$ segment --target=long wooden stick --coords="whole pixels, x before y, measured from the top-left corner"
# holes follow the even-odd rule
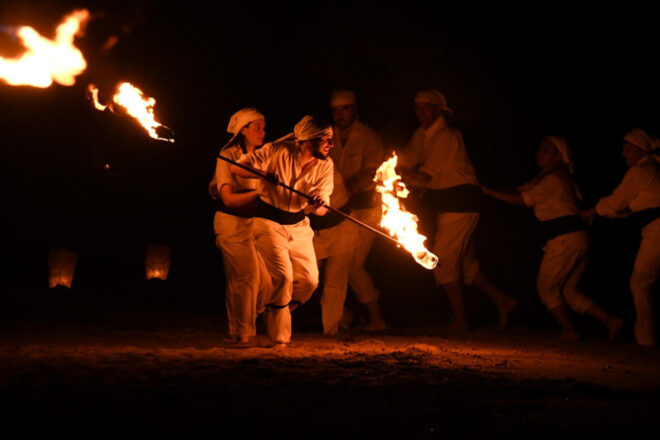
[[[323,205],[327,209],[338,214],[360,226],[365,228],[395,243],[399,246],[403,245],[393,237],[339,210],[328,205]],[[217,157],[240,168],[245,170],[273,183],[266,174],[245,165],[236,162],[219,154]],[[276,184],[294,193],[306,198],[310,201],[312,201],[313,197],[279,181],[279,179]]]

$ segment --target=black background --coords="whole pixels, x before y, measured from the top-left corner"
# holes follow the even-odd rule
[[[170,286],[189,305],[203,306],[212,301],[221,312],[223,282],[219,256],[214,248],[212,228],[213,205],[206,193],[218,148],[228,139],[225,130],[229,116],[240,107],[257,106],[267,117],[267,140],[286,134],[305,113],[327,114],[328,95],[337,86],[356,91],[361,119],[381,132],[389,149],[403,146],[416,126],[411,100],[418,89],[433,87],[445,92],[482,184],[510,189],[535,175],[534,153],[542,137],[552,134],[566,135],[574,151],[577,179],[588,207],[615,188],[626,170],[619,151],[623,134],[638,125],[656,132],[660,114],[657,62],[658,35],[651,12],[628,4],[627,9],[582,8],[556,3],[516,7],[463,8],[454,4],[406,2],[392,6],[363,2],[306,3],[260,2],[221,4],[218,9],[200,2],[2,2],[0,8],[0,23],[7,25],[29,24],[49,36],[63,15],[77,7],[87,7],[93,15],[84,38],[76,40],[90,66],[72,88],[55,85],[47,89],[0,85],[0,173],[2,180],[3,265],[2,289],[15,297],[45,288],[47,248],[66,247],[81,251],[74,290],[102,290],[110,286],[118,292],[135,292],[142,275],[143,248],[147,242],[164,242],[174,248]],[[530,212],[490,201],[477,231],[477,249],[487,274],[522,303],[518,321],[528,326],[552,325],[536,295],[534,281],[542,250]],[[442,320],[435,315],[446,308],[432,288],[430,274],[415,266],[405,254],[382,242],[368,264],[382,290],[386,319],[402,326]],[[625,317],[634,316],[627,282],[639,237],[623,223],[601,220],[592,228],[593,255],[583,281],[584,290],[601,304]],[[156,119],[176,131],[175,145],[150,139],[133,120],[93,109],[84,94],[88,83],[98,83],[106,100],[118,81],[128,80],[156,99]],[[495,309],[475,294],[470,312],[486,323]],[[0,33],[0,53],[7,56],[20,50],[6,34]],[[101,48],[111,34],[120,39],[110,51]]]

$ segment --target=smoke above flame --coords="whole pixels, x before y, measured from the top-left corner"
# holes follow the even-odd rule
[[[13,86],[29,86],[41,88],[49,87],[54,82],[67,86],[75,85],[75,77],[83,72],[87,67],[87,63],[81,51],[73,44],[75,36],[79,35],[82,27],[89,18],[89,12],[84,9],[74,11],[63,19],[56,29],[55,38],[51,40],[42,36],[33,28],[29,26],[18,27],[15,32],[25,50],[18,58],[9,59],[0,56],[0,79]]]
[[[152,97],[144,97],[143,92],[138,88],[127,82],[122,82],[117,85],[117,91],[113,96],[112,103],[105,105],[100,103],[98,96],[99,90],[93,83],[88,86],[89,96],[97,110],[103,111],[107,108],[116,113],[117,106],[124,112],[136,119],[153,139],[174,143],[174,137],[162,137],[158,135],[157,129],[162,128],[169,131],[173,136],[173,131],[168,127],[156,121],[154,114],[154,107],[157,101]]]
[[[400,202],[400,198],[407,198],[409,192],[396,171],[397,157],[395,153],[391,158],[387,160],[378,168],[374,180],[377,184],[376,190],[381,196],[382,215],[380,226],[384,228],[407,250],[411,253],[417,263],[428,269],[432,269],[436,267],[438,260],[437,256],[427,250],[424,244],[426,237],[417,232],[418,217],[404,209]]]

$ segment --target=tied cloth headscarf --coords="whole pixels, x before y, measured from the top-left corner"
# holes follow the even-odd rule
[[[229,141],[220,149],[223,150],[232,144],[232,143],[243,128],[252,122],[262,119],[265,120],[264,115],[255,108],[246,108],[238,111],[231,116],[227,128],[227,132],[233,135]]]
[[[560,154],[562,163],[564,163],[571,174],[575,173],[574,172],[574,165],[571,156],[571,151],[565,139],[565,138],[557,136],[548,136],[545,138],[553,144]]]
[[[305,115],[294,127],[294,131],[275,141],[274,143],[282,142],[289,140],[304,141],[316,139],[326,136],[333,137],[333,130],[331,126],[327,124],[322,124],[313,117],[309,115]]]
[[[453,110],[447,106],[447,102],[445,97],[443,93],[436,89],[427,89],[421,91],[417,93],[414,99],[414,103],[426,103],[434,105],[440,108],[440,110],[448,112],[449,114],[453,114]]]
[[[559,152],[562,162],[566,167],[570,174],[572,175],[574,171],[574,166],[571,155],[571,151],[564,137],[556,136],[547,136],[545,139],[551,142]],[[576,183],[571,179],[575,195],[578,199],[582,200],[582,195]]]
[[[349,90],[340,89],[334,91],[331,96],[330,101],[330,107],[339,107],[347,105],[357,105],[355,93]]]
[[[660,160],[660,140],[656,137],[648,134],[639,128],[635,128],[624,136],[624,141],[629,143],[649,154],[657,160]]]

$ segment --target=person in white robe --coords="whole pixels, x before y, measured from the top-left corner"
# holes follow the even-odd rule
[[[217,210],[214,217],[214,229],[216,237],[216,245],[221,251],[226,281],[225,298],[229,331],[228,343],[250,344],[256,335],[256,317],[263,309],[263,299],[270,296],[272,288],[269,275],[264,262],[256,248],[252,231],[252,218],[247,207],[257,198],[256,181],[231,174],[229,163],[218,158],[214,175],[208,190],[217,202]],[[237,111],[230,119],[227,131],[233,136],[219,154],[232,160],[237,160],[242,154],[253,152],[263,144],[265,133],[265,117],[255,108],[247,108]]]
[[[504,293],[492,284],[481,269],[474,255],[472,236],[478,223],[482,195],[474,169],[466,151],[461,133],[448,123],[453,112],[447,105],[444,95],[434,88],[418,92],[414,99],[416,116],[421,126],[414,132],[408,145],[400,154],[399,168],[404,181],[416,191],[424,193],[424,203],[435,210],[436,232],[431,250],[438,258],[438,263],[433,272],[436,284],[445,290],[450,303],[454,319],[448,329],[450,333],[463,333],[469,330],[464,308],[463,285],[475,285],[491,299],[498,309],[498,328],[506,328],[510,312],[517,306],[517,301]]]
[[[562,328],[561,339],[578,340],[580,336],[568,315],[568,306],[577,313],[591,315],[602,322],[608,328],[608,340],[614,340],[623,326],[623,320],[609,314],[578,289],[579,281],[588,263],[589,243],[586,223],[581,217],[577,202],[581,197],[572,177],[573,167],[569,148],[565,138],[556,136],[548,136],[541,142],[536,155],[536,163],[542,170],[533,180],[519,187],[517,193],[509,193],[481,186],[484,193],[510,204],[529,206],[539,221],[545,238],[544,255],[539,268],[537,279],[537,289],[541,300]]]
[[[330,107],[333,119],[334,145],[331,155],[336,167],[340,170],[351,197],[349,201],[353,217],[373,227],[377,227],[380,221],[381,209],[378,196],[375,191],[374,175],[377,169],[384,160],[383,142],[378,134],[359,119],[355,93],[349,90],[338,89],[331,94]],[[358,231],[358,243],[350,263],[349,283],[359,302],[365,305],[368,315],[368,321],[363,330],[375,332],[386,330],[386,325],[379,303],[380,292],[365,268],[365,262],[373,246],[376,234],[361,227]],[[349,240],[348,236],[343,240]]]
[[[349,326],[344,315],[344,307],[349,281],[349,274],[355,249],[359,245],[358,240],[360,227],[336,212],[331,212],[322,217],[310,215],[311,226],[314,231],[314,248],[319,265],[322,269],[323,277],[320,302],[322,315],[323,334],[330,336],[337,335],[340,330],[348,330]],[[334,174],[334,188],[330,198],[330,206],[347,214],[354,215],[349,203],[349,194],[345,186],[342,174],[335,167]]]
[[[260,149],[240,157],[238,163],[252,168],[268,176],[269,180],[257,179],[258,202],[260,207],[253,220],[253,230],[258,250],[263,256],[273,283],[272,295],[266,306],[266,324],[268,335],[276,346],[282,347],[291,342],[291,310],[307,301],[317,287],[319,274],[313,244],[313,232],[304,211],[310,204],[313,214],[325,215],[333,187],[333,164],[329,156],[332,146],[332,128],[311,116],[305,116],[294,128],[293,133],[278,141],[267,144]],[[236,175],[254,179],[254,174],[233,164],[229,170]],[[280,182],[312,197],[312,200],[274,183]]]
[[[622,154],[629,168],[618,187],[608,196],[601,198],[594,207],[581,213],[590,221],[597,215],[612,218],[633,216],[641,230],[641,241],[634,264],[630,282],[636,314],[634,329],[636,341],[641,345],[654,345],[656,341],[652,292],[652,286],[660,276],[660,166],[658,158],[660,143],[657,137],[650,135],[637,127],[624,136],[622,147]]]

